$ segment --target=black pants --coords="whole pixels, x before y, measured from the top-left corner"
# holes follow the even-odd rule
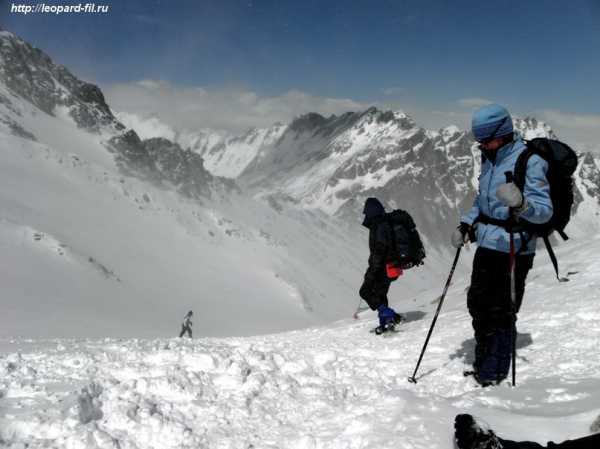
[[[182,325],[182,327],[181,331],[179,335],[180,338],[183,337],[186,331],[190,339],[191,337],[192,339],[192,331],[191,327]]]
[[[513,333],[513,318],[510,282],[509,254],[497,251],[479,247],[475,254],[471,279],[471,283],[467,296],[467,304],[472,320],[476,343],[474,369],[486,380],[499,380],[508,374],[508,367],[510,363]],[[533,264],[534,255],[521,255],[516,257],[515,269],[516,313],[520,309],[524,293],[526,277]]]
[[[377,274],[374,281],[370,282],[365,281],[362,286],[359,293],[362,299],[364,299],[372,310],[376,310],[381,305],[388,306],[388,300],[387,296],[392,281],[389,279],[385,271]]]
[[[600,433],[573,440],[568,440],[558,444],[555,444],[551,442],[546,446],[541,445],[533,442],[516,442],[508,440],[500,440],[502,444],[503,449],[578,449],[596,449],[600,448]]]

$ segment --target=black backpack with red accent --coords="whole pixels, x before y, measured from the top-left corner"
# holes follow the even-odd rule
[[[520,154],[515,165],[514,174],[514,182],[523,193],[526,180],[527,163],[532,155],[537,155],[548,163],[548,170],[546,174],[550,189],[550,195],[553,208],[553,215],[547,223],[541,224],[530,223],[523,219],[518,220],[524,230],[535,236],[543,239],[554,266],[558,280],[566,280],[558,276],[558,265],[548,237],[554,230],[565,240],[569,240],[564,231],[571,217],[571,212],[574,200],[574,183],[573,176],[578,164],[578,159],[574,150],[564,143],[557,140],[542,138],[535,138],[526,142],[527,149]]]
[[[390,225],[392,242],[391,241],[390,262],[397,263],[402,269],[407,269],[424,264],[423,260],[426,255],[425,250],[413,219],[409,213],[400,209],[398,209],[386,214],[386,219]]]

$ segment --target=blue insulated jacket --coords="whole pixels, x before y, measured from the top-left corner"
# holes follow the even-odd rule
[[[493,162],[484,157],[479,178],[479,191],[469,212],[460,219],[463,223],[472,224],[480,213],[496,219],[506,220],[509,215],[509,208],[502,203],[496,196],[496,190],[502,184],[506,183],[505,171],[514,172],[515,165],[519,155],[526,149],[525,144],[520,138],[497,150],[495,161]],[[537,155],[533,155],[528,160],[524,190],[523,194],[527,201],[529,207],[519,216],[532,223],[539,224],[547,222],[552,216],[553,210],[546,173],[548,169],[548,163]],[[478,223],[476,226],[477,244],[482,247],[507,253],[509,252],[509,233],[499,226],[488,224]],[[530,239],[526,248],[521,249],[521,236],[516,232],[514,235],[516,251],[521,250],[520,254],[530,254],[535,252],[536,242],[535,238]],[[525,233],[525,240],[530,237]]]

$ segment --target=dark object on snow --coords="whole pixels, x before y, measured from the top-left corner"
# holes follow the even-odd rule
[[[408,378],[409,382],[417,384],[417,382],[415,377],[423,357],[430,338],[432,333],[440,311],[446,294],[450,284],[460,255],[461,247],[458,247],[456,253],[451,269],[442,294],[439,300],[438,306],[431,325],[423,347],[421,352],[416,366],[412,376]]]
[[[482,428],[470,414],[460,414],[455,417],[455,441],[457,449],[595,449],[600,447],[600,434],[596,434],[573,440],[567,440],[561,443],[557,444],[550,442],[545,446],[534,442],[522,441],[521,442],[502,439],[497,436],[492,430]]]
[[[593,433],[600,433],[600,414],[595,420],[590,427],[590,431]]]
[[[370,251],[369,264],[362,286],[359,291],[360,297],[366,301],[371,309],[375,310],[381,305],[388,305],[387,295],[391,282],[395,280],[402,274],[402,270],[421,265],[425,254],[422,243],[413,220],[407,212],[399,210],[387,213],[380,201],[375,198],[368,198],[365,203],[363,213],[365,217],[362,224],[369,229],[369,247]]]
[[[394,321],[397,315],[393,309],[389,308],[387,294],[391,284],[399,275],[401,271],[396,263],[390,264],[393,260],[391,255],[397,252],[392,246],[395,242],[393,238],[394,232],[390,221],[381,202],[375,198],[367,198],[363,211],[364,216],[363,225],[369,229],[369,247],[370,253],[368,263],[368,267],[364,276],[364,280],[359,292],[360,297],[365,300],[372,310],[377,310],[381,329],[385,330],[389,326],[393,327]]]
[[[192,311],[189,311],[184,318],[181,331],[179,335],[180,339],[182,337],[187,333],[189,338],[192,338],[192,326],[193,324],[191,320],[193,313]]]
[[[359,292],[360,297],[365,300],[371,309],[375,311],[382,305],[388,307],[388,300],[387,296],[392,280],[388,278],[386,271],[386,264],[389,258],[390,246],[390,236],[391,232],[389,224],[385,218],[386,214],[383,205],[375,198],[368,198],[365,203],[363,213],[365,217],[362,224],[369,229],[369,247],[370,253],[368,263],[368,267],[364,276],[364,280]]]
[[[455,440],[456,446],[460,449],[504,449],[499,439],[494,432],[490,430],[484,430],[477,424],[471,415],[467,414],[460,414],[455,417]]]

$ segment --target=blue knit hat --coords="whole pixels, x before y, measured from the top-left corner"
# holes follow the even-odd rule
[[[478,141],[504,136],[513,132],[513,123],[509,112],[503,107],[497,104],[490,104],[480,108],[473,113],[472,122],[472,131],[475,138]]]

